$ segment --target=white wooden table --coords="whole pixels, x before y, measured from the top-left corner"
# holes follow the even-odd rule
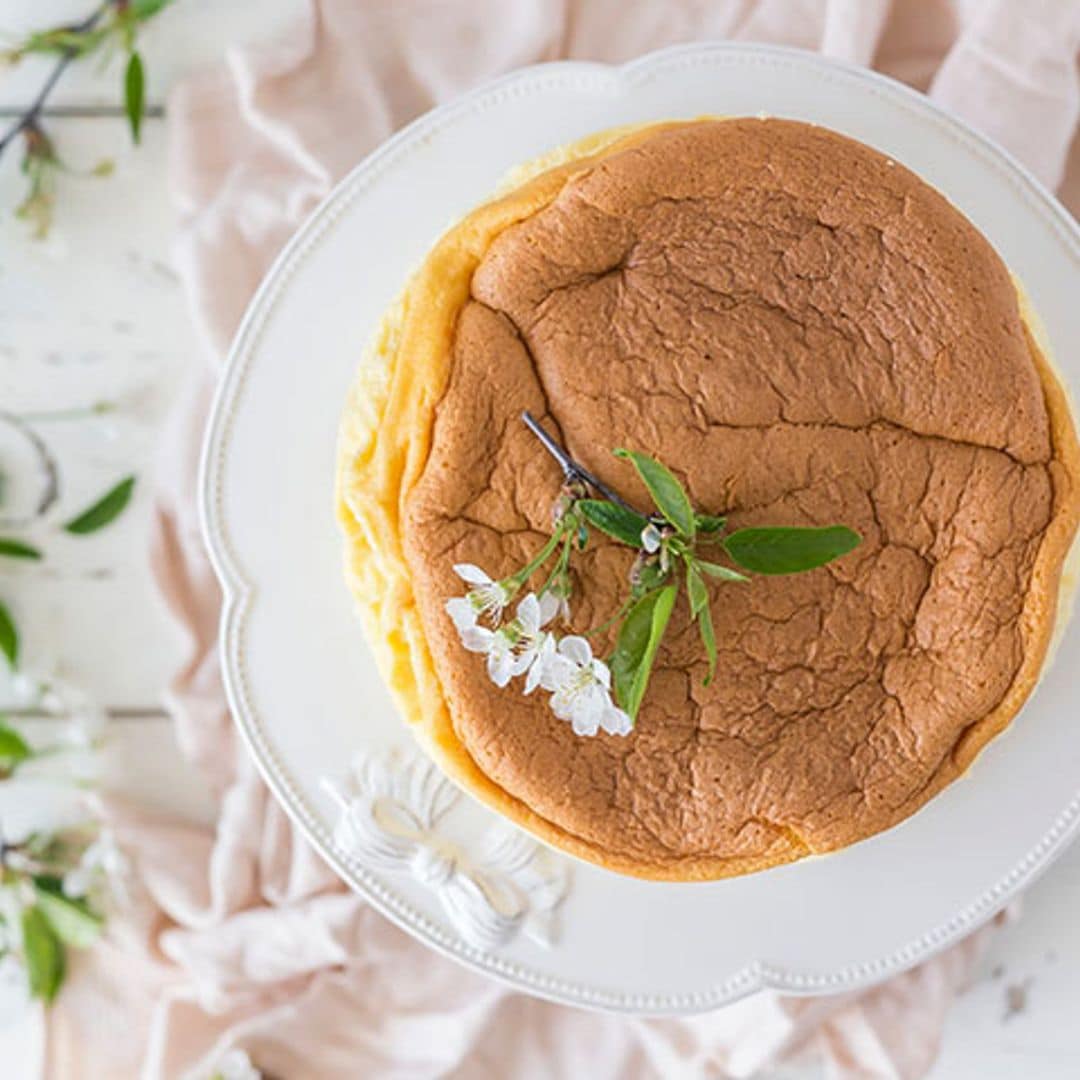
[[[284,25],[303,0],[179,0],[144,37],[152,115],[146,120],[142,148],[132,150],[119,103],[119,71],[75,66],[57,89],[45,120],[70,164],[87,168],[104,156],[116,160],[115,174],[107,179],[62,177],[54,234],[44,243],[33,241],[9,212],[22,195],[17,151],[0,161],[0,408],[22,413],[84,406],[103,399],[120,401],[122,408],[106,418],[50,422],[48,439],[63,463],[65,485],[56,518],[63,520],[130,471],[141,477],[132,508],[114,527],[81,541],[41,529],[50,556],[43,565],[0,562],[0,592],[17,615],[28,664],[62,661],[64,673],[108,704],[114,719],[104,781],[160,810],[208,820],[212,809],[203,785],[180,758],[161,704],[162,687],[183,658],[184,644],[155,591],[145,557],[153,462],[163,421],[189,372],[203,362],[169,256],[174,221],[166,188],[164,95],[172,80],[220,57],[225,45],[258,39]],[[1001,933],[974,986],[954,1008],[934,1078],[1055,1080],[1080,1076],[1080,845],[1076,845],[1028,892],[1022,918]],[[0,33],[85,16],[94,0],[2,0]],[[32,98],[46,69],[44,62],[30,62],[0,75],[0,130]],[[0,1075],[12,1080],[33,1074],[34,1024],[16,1023],[0,1029]],[[56,793],[0,786],[0,817],[15,824]],[[11,701],[10,681],[0,671],[0,709]]]

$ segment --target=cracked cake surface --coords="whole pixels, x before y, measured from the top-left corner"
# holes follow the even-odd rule
[[[408,289],[382,347],[385,379],[361,378],[343,424],[340,491],[351,579],[390,686],[429,750],[470,790],[549,841],[616,870],[671,879],[719,878],[842,847],[901,821],[965,769],[985,743],[1009,723],[1036,680],[1054,623],[1060,568],[1077,520],[1077,447],[1064,394],[1027,331],[1009,273],[981,233],[937,192],[883,155],[830,131],[786,120],[735,119],[648,127],[543,173],[461,221],[438,245]],[[581,739],[540,700],[492,685],[481,658],[464,651],[443,606],[459,589],[452,565],[475,562],[496,577],[518,568],[547,537],[562,475],[518,419],[530,409],[582,464],[641,507],[649,501],[632,470],[610,454],[615,445],[643,450],[669,465],[700,509],[729,515],[729,526],[847,524],[864,537],[861,547],[836,563],[796,577],[756,578],[748,585],[709,582],[720,663],[709,687],[699,637],[681,597],[632,733]],[[633,552],[596,534],[574,564],[573,631],[581,632],[613,615],[622,601]]]

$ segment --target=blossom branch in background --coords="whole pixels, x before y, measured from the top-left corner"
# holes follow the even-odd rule
[[[112,412],[116,407],[114,402],[100,401],[86,408],[19,414],[0,410],[0,429],[14,441],[0,441],[0,563],[37,563],[45,559],[45,551],[19,534],[25,529],[43,520],[58,503],[60,492],[60,463],[34,425],[55,421],[88,418]],[[63,532],[76,537],[88,536],[111,524],[125,511],[133,495],[137,479],[130,475],[123,478],[73,517],[58,525]],[[21,643],[15,619],[4,599],[0,596],[0,653],[14,673],[19,671]],[[23,506],[10,507],[11,457],[18,469],[37,473],[38,489]]]
[[[50,1004],[61,988],[67,967],[67,950],[91,947],[102,933],[107,913],[113,906],[127,902],[128,863],[109,832],[90,820],[78,826],[35,831],[16,839],[0,828],[0,976],[23,979],[29,996]],[[46,714],[64,717],[60,737],[52,742],[32,741],[7,717],[0,713],[0,784],[46,782],[73,792],[87,786],[78,761],[102,745],[106,714],[84,694],[60,680],[44,681],[21,675],[15,681]]]
[[[0,971],[23,979],[30,995],[49,1004],[60,990],[67,965],[67,950],[92,946],[102,931],[110,897],[123,893],[124,860],[109,835],[90,821],[80,828],[34,833],[17,841],[0,830]],[[32,742],[12,719],[0,713],[0,783],[28,782],[43,779],[77,790],[87,783],[72,760],[78,752],[96,750],[102,741],[106,720],[105,711],[77,688],[52,674],[35,674],[23,666],[23,649],[15,617],[0,597],[0,664],[11,669],[12,689],[21,707],[64,721],[61,738],[53,743]],[[0,483],[0,511],[4,512],[0,537],[0,561],[16,567],[41,562],[46,553],[19,533],[27,527],[38,523],[58,504],[61,465],[34,426],[50,421],[90,417],[112,409],[112,403],[98,403],[88,408],[29,414],[0,413],[0,428],[12,437],[0,447],[0,480],[10,480],[11,467],[39,474],[30,497],[10,514],[8,483]],[[54,528],[76,538],[91,535],[113,523],[128,507],[136,478],[127,476],[66,521],[57,521]]]
[[[85,949],[96,942],[102,931],[112,885],[125,879],[127,862],[109,833],[91,827],[32,834],[17,843],[0,835],[0,966],[18,965],[24,970],[30,996],[49,1003],[57,996],[65,976],[67,948]]]
[[[42,125],[42,116],[48,99],[72,62],[97,54],[106,57],[119,47],[127,56],[123,79],[123,101],[133,142],[139,144],[145,109],[145,64],[136,46],[138,32],[143,25],[170,4],[173,0],[105,0],[82,21],[34,32],[1,53],[0,57],[9,64],[17,63],[29,56],[56,56],[56,62],[33,101],[0,138],[0,156],[20,135],[23,140],[22,169],[28,184],[26,196],[15,211],[17,216],[28,222],[36,239],[45,238],[52,223],[58,175],[67,169]],[[91,175],[102,176],[112,172],[111,162],[101,161],[90,170]]]

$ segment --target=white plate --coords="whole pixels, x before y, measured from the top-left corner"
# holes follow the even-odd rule
[[[222,652],[227,689],[236,718],[275,795],[344,879],[409,932],[453,957],[540,996],[599,1008],[652,1013],[690,1012],[714,1007],[766,986],[805,994],[856,988],[923,959],[985,921],[1059,853],[1080,818],[1080,728],[1077,705],[1080,620],[1072,622],[1055,664],[1010,730],[986,750],[969,773],[905,824],[841,852],[732,881],[680,885],[637,881],[555,854],[542,857],[574,869],[556,942],[546,949],[523,932],[496,948],[471,945],[444,906],[432,866],[378,870],[334,842],[335,805],[319,782],[342,778],[350,757],[410,743],[371,662],[340,573],[342,545],[332,513],[335,439],[339,413],[365,341],[410,271],[450,221],[486,198],[511,166],[587,133],[627,122],[711,114],[773,114],[824,124],[891,154],[943,191],[987,235],[1030,291],[1069,384],[1080,385],[1080,237],[1074,222],[1019,165],[915,93],[885,79],[798,52],[757,46],[711,45],[665,50],[621,68],[575,63],[545,65],[515,73],[420,118],[359,165],[333,192],[279,257],[247,313],[216,401],[204,457],[201,488],[208,541],[225,591]],[[472,856],[486,833],[504,828],[493,813],[463,797],[436,827]],[[551,893],[537,905],[558,907]]]

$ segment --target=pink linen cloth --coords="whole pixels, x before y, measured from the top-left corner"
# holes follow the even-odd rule
[[[878,69],[923,90],[1005,145],[1076,211],[1080,208],[1079,80],[1080,6],[1073,0],[667,0],[313,0],[300,10],[296,30],[277,43],[230,50],[223,66],[178,86],[170,102],[172,178],[182,221],[178,260],[210,361],[198,370],[165,447],[152,559],[163,593],[190,640],[190,656],[168,694],[182,752],[207,776],[220,800],[216,829],[151,820],[107,797],[99,809],[133,859],[135,904],[101,947],[81,956],[47,1027],[45,1074],[62,1079],[207,1077],[225,1050],[241,1046],[265,1073],[287,1080],[354,1078],[751,1077],[798,1056],[826,1063],[832,1076],[909,1078],[924,1075],[935,1056],[947,1012],[992,929],[982,931],[936,958],[865,993],[799,1000],[765,993],[716,1012],[685,1019],[616,1018],[544,1003],[468,971],[413,941],[341,885],[291,826],[238,745],[224,704],[215,649],[219,594],[198,530],[194,472],[208,403],[237,322],[273,256],[343,173],[400,126],[439,102],[521,65],[566,57],[617,62],[672,43],[723,38],[798,46]]]

